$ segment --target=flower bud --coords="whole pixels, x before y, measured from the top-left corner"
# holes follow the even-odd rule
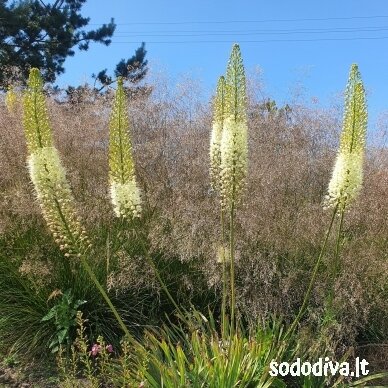
[[[367,113],[365,93],[358,67],[354,64],[351,69],[345,97],[345,110],[339,150],[328,189],[328,194],[326,197],[326,206],[331,207],[338,206],[343,209],[355,198],[361,189],[363,178],[363,162],[365,150],[367,123]]]
[[[61,250],[67,249],[65,256],[69,257],[71,251],[82,252],[87,248],[78,237],[82,230],[74,204],[74,199],[69,185],[67,181],[65,171],[61,163],[57,149],[52,145],[52,135],[45,103],[45,98],[42,91],[43,81],[37,69],[31,69],[27,90],[24,97],[24,116],[23,121],[29,154],[28,159],[28,168],[42,212],[46,222]]]
[[[18,95],[17,95],[13,86],[9,86],[5,97],[5,104],[9,113],[11,114],[15,113],[18,101]]]
[[[226,79],[225,116],[223,123],[223,129],[221,141],[221,162],[220,169],[221,181],[222,203],[223,207],[229,207],[233,204],[239,201],[244,187],[247,172],[248,154],[248,141],[247,136],[248,130],[246,108],[246,87],[245,72],[241,56],[240,50],[238,45],[234,45],[227,68]]]
[[[24,130],[27,142],[28,149],[31,153],[43,147],[50,147],[53,145],[51,128],[50,127],[45,99],[43,92],[43,81],[38,69],[34,68],[31,69],[27,85],[27,89],[24,95],[23,102],[23,120]]]
[[[117,88],[112,110],[110,121],[109,148],[109,160],[110,172],[109,170],[111,200],[117,217],[127,217],[131,218],[140,216],[141,210],[141,204],[140,191],[137,186],[134,168],[134,163],[132,155],[132,145],[129,133],[129,120],[127,110],[126,99],[121,76],[118,80]]]
[[[212,188],[216,190],[220,190],[221,186],[220,176],[221,162],[221,142],[223,130],[224,123],[225,109],[225,79],[222,75],[218,80],[216,95],[214,101],[214,106],[213,108],[214,112],[211,135],[210,144],[210,174]]]

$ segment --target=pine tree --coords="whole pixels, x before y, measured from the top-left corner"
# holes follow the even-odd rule
[[[116,27],[113,18],[109,22],[94,30],[87,30],[83,29],[88,25],[90,19],[81,15],[81,10],[87,0],[56,0],[49,3],[42,0],[20,0],[16,1],[0,0],[0,69],[0,89],[5,90],[10,83],[17,82],[23,84],[27,82],[29,69],[33,67],[39,68],[46,82],[54,82],[57,76],[65,72],[64,63],[67,57],[74,56],[76,48],[84,51],[88,50],[91,42],[101,43],[107,46],[111,43],[111,39]],[[139,80],[144,76],[146,71],[145,51],[144,44],[136,51],[133,62],[131,57],[128,61],[122,60],[117,66],[116,70],[124,77]],[[128,69],[128,65],[133,65],[137,63],[136,72],[133,67]]]

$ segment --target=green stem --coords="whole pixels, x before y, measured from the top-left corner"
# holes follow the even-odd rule
[[[136,228],[132,227],[131,228],[135,234],[138,239],[145,256],[147,261],[153,270],[163,290],[171,302],[182,317],[184,317],[184,315],[182,311],[169,291],[158,270],[156,266],[149,253],[149,252],[144,243],[141,236],[138,235]]]
[[[338,275],[340,271],[340,252],[341,238],[344,219],[345,209],[344,205],[341,209],[340,221],[338,229],[336,244],[335,254],[334,259],[332,271],[332,277],[329,281],[329,286],[327,306],[328,309],[331,310],[334,296],[334,290],[335,280]]]
[[[134,340],[123,321],[122,320],[116,309],[112,303],[109,297],[98,280],[90,266],[84,256],[81,256],[81,262],[86,271],[105,300],[118,322],[121,328],[129,340]]]
[[[303,302],[296,317],[290,327],[288,331],[286,332],[285,337],[286,338],[291,334],[292,334],[301,318],[305,312],[312,290],[318,271],[319,267],[325,251],[330,233],[338,210],[338,203],[334,208],[330,224],[327,230],[325,237],[324,242],[314,268]]]
[[[334,273],[333,282],[338,273],[340,269],[340,252],[341,238],[345,211],[345,207],[344,205],[341,209],[340,223],[339,226],[337,238],[335,255],[334,266]]]
[[[94,273],[87,261],[84,255],[84,253],[79,251],[79,250],[72,232],[62,211],[59,201],[55,198],[54,200],[58,213],[71,241],[72,245],[74,249],[78,250],[80,254],[80,259],[81,263],[88,274],[107,303],[118,322],[128,339],[133,340],[133,338],[130,334],[126,326],[122,320],[116,309],[100,283]]]
[[[235,324],[235,308],[236,304],[235,295],[235,279],[234,256],[235,256],[234,251],[234,201],[232,201],[230,211],[230,253],[229,251],[230,259],[230,280],[231,300],[230,311],[231,309],[230,336],[233,336],[234,332]]]
[[[225,228],[224,211],[221,205],[220,219],[221,225],[222,250],[222,269],[223,273],[222,278],[223,285],[222,292],[222,300],[221,315],[221,319],[222,337],[226,334],[226,311],[227,289],[227,284],[226,261],[226,257],[225,246],[226,248],[225,239]]]
[[[148,252],[145,252],[145,255],[148,262],[153,269],[158,280],[162,288],[169,299],[179,313],[183,316],[183,314],[180,308],[173,297],[172,296],[168,289],[159,272],[156,266]]]
[[[109,229],[107,233],[106,250],[106,283],[108,283],[109,272],[110,264],[110,254],[111,256],[110,248],[110,232]]]

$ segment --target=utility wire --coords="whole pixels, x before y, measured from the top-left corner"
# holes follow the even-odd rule
[[[114,23],[119,26],[144,25],[179,25],[202,24],[232,24],[241,23],[266,23],[289,22],[297,22],[316,21],[357,20],[388,19],[388,15],[372,15],[370,16],[362,16],[340,17],[314,18],[306,18],[284,19],[270,19],[248,20],[226,20],[222,21],[218,20],[202,21],[175,21],[161,22],[155,21],[151,22],[141,21],[135,21],[123,23]],[[0,16],[0,21],[9,25],[13,22],[5,18]],[[106,24],[106,21],[101,23],[88,23],[87,25],[91,26],[98,25]]]
[[[172,33],[176,34],[193,33],[209,34],[218,33],[248,33],[267,34],[290,33],[319,33],[342,32],[365,32],[384,31],[388,29],[388,26],[373,26],[369,27],[344,27],[305,29],[288,29],[256,30],[241,30],[243,29],[235,30],[159,30],[137,31],[122,31],[118,30],[115,34],[149,34]]]
[[[388,39],[388,36],[381,36],[377,37],[363,37],[341,38],[326,38],[304,39],[274,39],[252,40],[238,40],[238,43],[257,43],[286,42],[284,43],[293,42],[306,42],[329,41],[346,41],[369,40],[381,40]],[[137,41],[112,41],[111,44],[140,44],[144,42],[148,44],[178,44],[201,43],[226,43],[230,44],[232,43],[236,43],[236,40],[185,40],[175,41],[171,40],[165,41],[150,41],[141,40]],[[46,43],[51,45],[56,44],[60,44],[60,42],[51,41],[49,42],[44,42],[44,41],[39,44],[43,45]],[[8,43],[9,46],[19,47],[19,45]]]
[[[382,36],[378,37],[364,37],[342,38],[327,38],[305,39],[277,39],[255,40],[239,40],[238,43],[255,43],[278,42],[305,42],[328,41],[345,41],[368,40],[379,40],[388,39],[388,36]],[[192,43],[235,43],[235,40],[183,40],[181,41],[146,41],[147,44],[178,44],[185,43],[183,44]],[[140,41],[112,41],[112,44],[138,44],[144,42],[144,40]]]
[[[233,43],[237,39],[229,40],[218,40],[210,37],[232,37],[265,35],[269,38],[260,39],[249,39],[238,42],[243,43],[287,42],[343,41],[368,40],[380,40],[387,39],[387,36],[365,36],[342,37],[338,36],[326,37],[308,37],[309,34],[320,35],[327,34],[372,33],[388,31],[388,26],[368,26],[364,27],[344,27],[310,28],[274,29],[262,29],[246,30],[242,29],[234,30],[183,30],[175,31],[171,30],[153,31],[117,31],[114,37],[120,39],[141,37],[141,41],[135,40],[131,41],[113,40],[112,43],[117,44],[126,44],[141,43],[145,41],[152,44],[207,43]],[[367,20],[388,18],[388,15],[381,16],[364,16],[319,18],[287,19],[270,19],[237,21],[233,20],[229,21],[206,21],[178,22],[144,22],[122,23],[117,25],[176,25],[201,24],[253,23],[271,22],[310,21],[348,20],[363,19]],[[273,37],[269,36],[273,35],[295,35],[303,33],[306,37],[286,39]],[[201,37],[205,39],[179,39],[172,40],[168,39],[151,41],[147,41],[147,37],[166,38],[190,38]],[[50,44],[59,44],[60,42],[51,41]],[[47,43],[42,40],[42,44]]]
[[[381,19],[388,18],[388,15],[376,15],[372,16],[363,16],[341,17],[315,18],[286,19],[272,19],[250,20],[240,20],[218,21],[186,21],[154,22],[138,22],[118,23],[115,24],[119,25],[176,25],[199,24],[223,24],[246,23],[262,23],[285,22],[291,22],[314,21],[320,21],[343,20],[360,20],[377,19]],[[89,23],[89,25],[99,25],[103,23]]]
[[[154,32],[135,33],[127,32],[118,32],[113,35],[116,37],[134,37],[138,36],[145,37],[151,37],[155,36],[162,37],[187,37],[210,36],[229,36],[266,35],[280,35],[303,34],[322,34],[343,33],[366,32],[373,32],[388,31],[388,26],[383,28],[370,28],[364,29],[362,28],[350,30],[331,29],[321,30],[304,30],[262,31],[232,31],[228,32],[224,31],[203,32],[199,31],[190,31],[179,33],[172,31],[163,31],[162,33]]]

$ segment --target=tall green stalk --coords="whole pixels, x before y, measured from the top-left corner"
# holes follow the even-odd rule
[[[247,172],[248,156],[248,148],[247,133],[248,129],[247,120],[247,103],[245,71],[239,46],[235,44],[232,49],[226,72],[225,83],[225,97],[224,124],[222,133],[220,149],[221,153],[220,175],[221,187],[221,201],[223,209],[229,213],[229,232],[230,286],[230,308],[231,314],[230,331],[230,335],[234,335],[236,312],[235,260],[235,217],[236,207],[241,199],[245,184]]]
[[[340,253],[345,212],[349,205],[356,197],[361,188],[363,179],[363,162],[365,150],[367,123],[367,113],[365,93],[358,66],[354,64],[351,67],[345,95],[345,107],[343,123],[343,127],[340,140],[340,145],[331,180],[328,187],[327,204],[330,208],[338,204],[340,217],[336,242],[335,253],[331,273],[331,277],[329,287],[327,308],[331,310],[334,297],[334,289],[335,281],[341,270],[341,264]]]
[[[234,203],[232,202],[230,210],[230,249],[230,287],[231,297],[230,308],[231,312],[230,327],[230,335],[233,336],[235,327],[236,327],[235,322],[236,299],[235,282],[235,233],[234,220],[235,214]]]
[[[343,212],[357,196],[362,186],[363,176],[363,163],[365,151],[367,124],[367,113],[365,92],[358,66],[354,64],[351,68],[345,96],[345,109],[339,149],[333,170],[332,177],[329,183],[328,192],[326,199],[326,206],[333,207],[339,204]]]
[[[4,101],[9,114],[13,115],[16,111],[17,106],[18,102],[18,96],[13,85],[9,85],[5,98],[5,101]]]
[[[117,88],[110,117],[109,128],[109,178],[111,199],[114,211],[117,217],[134,218],[139,217],[141,213],[141,202],[140,191],[137,185],[135,173],[135,167],[132,152],[132,143],[130,133],[130,127],[126,97],[122,78],[118,77]]]
[[[132,152],[132,142],[130,132],[130,127],[126,97],[122,78],[118,77],[117,88],[111,113],[109,125],[110,129],[109,134],[109,172],[111,199],[116,216],[121,219],[122,226],[127,218],[130,222],[130,226],[139,238],[139,234],[133,226],[132,222],[135,218],[140,217],[141,211],[141,201],[140,192],[136,184],[135,167]],[[178,305],[168,289],[143,242],[140,236],[139,241],[141,245],[146,259],[148,263],[153,270],[163,290],[178,312],[183,315]]]
[[[82,265],[94,283],[96,287],[108,305],[124,333],[128,340],[134,340],[132,336],[129,332],[125,324],[121,318],[117,310],[114,306],[111,300],[94,273],[89,264],[84,256],[80,256],[81,263]]]
[[[233,334],[235,323],[236,300],[235,281],[235,213],[236,205],[240,200],[244,188],[247,171],[247,156],[248,152],[247,141],[247,117],[246,106],[247,102],[245,72],[239,47],[236,43],[232,49],[225,77],[220,77],[217,87],[214,108],[214,116],[210,147],[210,172],[212,187],[221,193],[221,213],[222,247],[223,293],[222,297],[221,320],[222,332],[226,335],[226,308],[227,286],[227,272],[225,249],[226,245],[225,226],[225,214],[229,214],[229,248],[228,257],[230,261],[229,272],[230,294],[230,310],[231,314],[230,335]]]
[[[95,275],[88,262],[91,245],[81,221],[75,208],[75,203],[72,192],[67,180],[65,171],[60,160],[59,154],[53,143],[52,132],[49,121],[43,89],[43,82],[38,69],[32,69],[29,76],[28,87],[24,95],[24,110],[23,119],[25,135],[29,152],[28,161],[29,171],[42,212],[48,226],[61,250],[65,252],[65,257],[79,259],[81,264],[108,305],[123,331],[129,339],[133,339],[110,299]]]
[[[336,245],[334,261],[334,265],[333,282],[334,283],[335,278],[339,273],[341,267],[340,258],[340,252],[342,236],[342,232],[343,228],[344,220],[346,205],[344,204],[340,211],[340,220],[338,228]]]
[[[225,335],[227,330],[226,317],[227,290],[227,286],[228,280],[226,262],[226,246],[225,223],[225,218],[224,211],[221,206],[220,212],[221,234],[222,248],[221,246],[222,262],[222,295],[221,318],[221,325],[223,337]]]
[[[331,271],[329,271],[330,278],[329,279],[328,293],[327,297],[326,310],[329,314],[331,316],[333,312],[332,309],[333,305],[334,293],[334,288],[336,279],[340,272],[341,265],[340,252],[343,225],[345,212],[345,204],[340,210],[340,220],[337,233],[336,243],[335,250],[335,254],[333,259],[333,263]]]
[[[302,304],[297,315],[286,334],[288,336],[295,330],[296,326],[305,312],[318,271],[336,215],[340,211],[340,219],[336,244],[334,261],[333,266],[333,278],[330,285],[329,292],[329,306],[330,308],[333,296],[333,286],[340,267],[340,246],[345,210],[351,201],[355,199],[361,189],[363,177],[363,162],[365,150],[367,123],[367,112],[365,98],[365,93],[359,70],[357,65],[353,64],[351,67],[345,97],[345,109],[339,149],[330,182],[328,188],[328,194],[326,197],[326,206],[333,209],[333,213],[329,227],[326,233],[325,239],[315,266]]]
[[[145,245],[142,238],[134,227],[132,229],[135,233],[141,246],[146,259],[150,267],[153,269],[158,281],[166,295],[173,305],[177,311],[181,316],[185,316],[184,315],[182,311],[177,303],[169,291],[167,286],[161,276],[159,271],[156,266],[149,252],[149,251]]]
[[[213,102],[213,116],[212,129],[210,139],[210,178],[212,189],[219,194],[221,190],[221,143],[225,117],[225,111],[226,85],[224,76],[221,76],[218,81],[216,93]],[[221,323],[222,333],[226,333],[226,312],[227,290],[227,284],[226,251],[225,220],[224,208],[220,205],[221,244],[221,246],[216,248],[218,257],[221,256],[222,270],[222,295],[221,318]]]
[[[286,338],[293,333],[296,327],[306,310],[311,294],[317,276],[318,270],[325,252],[328,241],[334,222],[338,209],[338,204],[334,209],[332,215],[330,223],[325,235],[324,241],[322,246],[317,260],[314,267],[310,280],[309,284],[307,289],[301,306],[298,313],[287,332],[285,336]]]

